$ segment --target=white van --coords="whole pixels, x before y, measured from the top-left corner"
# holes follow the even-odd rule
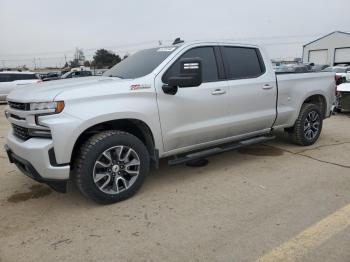
[[[1,72],[0,73],[0,102],[2,102],[6,101],[6,98],[9,93],[15,89],[24,85],[26,85],[39,82],[41,81],[40,77],[35,73],[26,71],[27,72],[11,71],[3,71]]]

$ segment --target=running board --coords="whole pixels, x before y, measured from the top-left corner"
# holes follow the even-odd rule
[[[257,137],[245,140],[235,143],[209,149],[202,151],[191,153],[187,155],[179,157],[175,157],[174,159],[168,161],[168,164],[171,166],[182,164],[191,161],[205,158],[214,155],[233,150],[247,146],[256,144],[266,142],[275,138],[275,136],[259,136],[261,137]]]

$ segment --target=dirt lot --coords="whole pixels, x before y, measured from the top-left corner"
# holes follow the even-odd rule
[[[82,197],[71,184],[67,194],[56,193],[24,176],[12,165],[8,163],[3,147],[9,127],[3,116],[4,105],[0,107],[0,261],[203,261],[302,261],[350,261],[350,118],[350,114],[342,114],[325,121],[323,133],[318,143],[312,147],[304,148],[292,145],[282,136],[267,145],[256,146],[210,158],[207,167],[193,168],[184,166],[168,167],[164,161],[158,171],[153,171],[138,194],[131,199],[114,205],[100,206]]]

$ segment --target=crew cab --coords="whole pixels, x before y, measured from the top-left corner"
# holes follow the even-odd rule
[[[46,183],[58,191],[65,192],[67,180],[72,179],[84,195],[100,203],[113,203],[130,197],[139,189],[152,166],[158,167],[159,158],[168,158],[171,165],[186,163],[247,145],[268,141],[273,138],[272,131],[278,129],[287,131],[295,143],[305,147],[316,142],[321,133],[323,120],[330,117],[335,99],[335,74],[327,72],[311,73],[275,74],[269,58],[263,49],[255,45],[220,42],[195,42],[183,43],[179,41],[170,46],[163,46],[139,51],[116,65],[99,77],[88,77],[46,82],[39,87],[16,90],[9,95],[6,115],[13,127],[8,135],[6,149],[10,160],[25,174],[40,182]]]

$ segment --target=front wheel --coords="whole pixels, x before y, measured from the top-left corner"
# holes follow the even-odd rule
[[[299,145],[306,146],[314,144],[318,139],[321,133],[323,121],[323,118],[319,106],[313,104],[309,104],[305,103],[302,107],[294,126],[291,131],[293,142]]]
[[[77,186],[84,195],[99,203],[108,204],[118,202],[126,199],[134,195],[141,186],[145,178],[149,171],[150,161],[149,154],[144,144],[136,137],[128,133],[120,131],[106,131],[97,134],[88,139],[81,148],[75,163],[75,181]]]

